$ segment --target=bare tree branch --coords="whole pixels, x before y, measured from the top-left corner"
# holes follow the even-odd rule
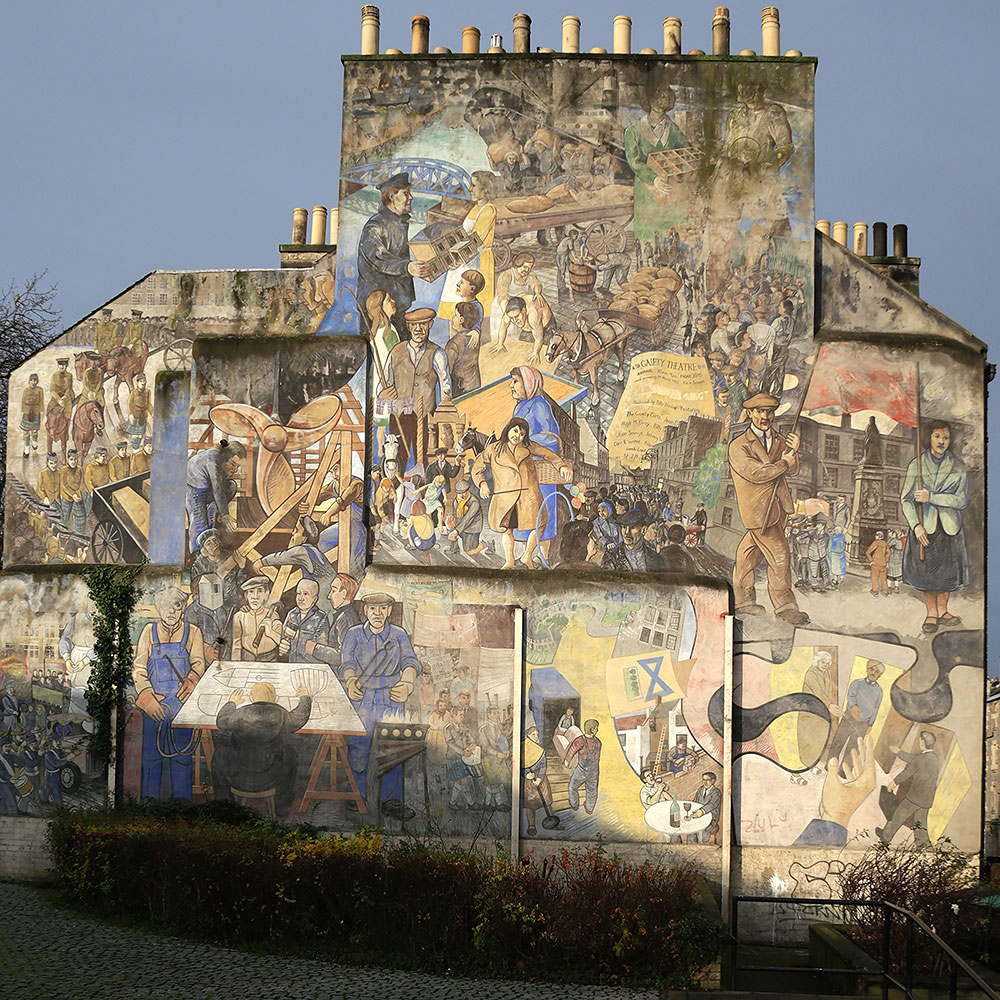
[[[61,312],[54,307],[57,289],[56,285],[46,286],[44,282],[47,271],[41,271],[24,280],[20,285],[13,278],[6,287],[0,288],[0,376],[6,376],[32,354],[50,342],[57,334]]]

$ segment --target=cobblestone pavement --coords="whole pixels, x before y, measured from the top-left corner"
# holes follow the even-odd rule
[[[261,997],[270,1000],[337,1000],[343,998],[376,998],[380,1000],[516,1000],[539,997],[549,992],[570,993],[575,1000],[656,1000],[658,992],[571,985],[566,986],[452,978],[396,970],[350,967],[286,956],[262,956],[220,946],[140,931],[89,919],[52,905],[37,887],[0,882],[0,996],[29,1000],[230,1000]]]

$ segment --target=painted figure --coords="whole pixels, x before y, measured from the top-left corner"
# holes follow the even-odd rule
[[[300,688],[295,692],[298,702],[291,711],[278,704],[275,688],[269,682],[259,681],[251,689],[249,703],[241,704],[246,698],[243,689],[237,689],[219,711],[216,722],[219,733],[227,737],[229,742],[217,747],[212,761],[213,793],[216,798],[228,800],[245,792],[261,794],[273,789],[275,814],[285,816],[290,811],[298,762],[296,753],[286,742],[287,738],[305,726],[311,714],[312,700],[306,688]]]
[[[408,173],[398,173],[378,185],[382,203],[378,212],[368,220],[362,230],[358,246],[358,301],[364,304],[373,291],[380,290],[387,292],[397,308],[392,321],[400,340],[409,339],[404,316],[415,300],[413,276],[424,277],[430,273],[430,264],[411,261],[408,236],[412,195]],[[368,317],[362,313],[361,322],[363,335],[368,336]]]
[[[877,531],[875,537],[865,552],[865,556],[869,563],[871,579],[871,592],[874,597],[881,593],[888,594],[887,572],[890,550],[883,531]]]
[[[929,445],[922,455],[909,462],[901,491],[901,510],[910,528],[903,556],[902,581],[923,593],[927,613],[921,629],[926,633],[934,633],[941,627],[953,627],[961,624],[961,618],[948,612],[949,595],[968,582],[969,571],[961,514],[968,504],[968,474],[964,466],[951,452],[951,426],[943,421],[933,421],[928,425]]]
[[[128,405],[129,421],[126,428],[133,450],[138,450],[147,433],[147,428],[152,410],[150,391],[146,386],[146,376],[140,372],[135,378],[135,386],[129,394]]]
[[[403,629],[388,621],[395,601],[386,593],[369,593],[362,598],[365,622],[348,629],[343,642],[340,674],[348,694],[366,729],[365,736],[349,738],[348,759],[362,795],[366,796],[371,752],[375,728],[384,719],[402,719],[405,702],[412,691],[421,665],[415,654],[409,637]],[[402,767],[397,765],[381,778],[381,812],[398,819],[411,818],[414,812],[402,803]]]
[[[880,805],[888,820],[884,828],[875,828],[876,835],[886,843],[890,843],[897,832],[904,825],[912,827],[914,842],[918,845],[928,845],[930,841],[927,827],[929,810],[933,804],[940,770],[940,761],[934,749],[936,742],[936,735],[927,729],[919,733],[920,750],[916,753],[905,752],[897,746],[890,746],[890,750],[906,763],[906,767],[892,780],[880,796]]]
[[[879,680],[886,668],[880,660],[868,659],[866,666],[866,676],[852,681],[848,688],[846,707],[827,752],[828,760],[839,759],[849,756],[853,748],[861,743],[872,728],[877,718],[883,695]],[[839,710],[831,714],[841,714]]]
[[[691,814],[691,819],[696,819],[708,814],[712,820],[708,827],[698,832],[697,839],[700,844],[715,842],[719,831],[719,821],[722,802],[722,792],[717,786],[717,775],[710,771],[702,774],[702,784],[695,792],[694,800],[698,807]]]
[[[306,645],[308,641],[314,644],[326,642],[328,637],[328,621],[326,615],[316,606],[319,594],[319,585],[317,580],[302,578],[297,585],[295,596],[296,606],[289,611],[284,621],[278,646],[279,655],[291,663],[304,662],[320,662],[314,653],[307,651]]]
[[[228,513],[228,507],[236,492],[234,478],[238,473],[246,453],[242,443],[224,441],[216,447],[197,452],[188,459],[186,501],[190,552],[195,553],[197,539],[204,530],[221,525],[232,528]]]
[[[177,587],[166,587],[156,593],[154,599],[158,620],[145,625],[137,642],[132,674],[138,708],[143,712],[141,798],[160,798],[164,760],[168,765],[169,787],[164,797],[191,799],[191,769],[193,742],[190,729],[173,727],[172,721],[193,692],[205,669],[203,641],[200,629],[182,619],[189,596]]]
[[[233,615],[231,659],[235,661],[245,660],[261,662],[269,662],[277,659],[277,649],[281,634],[281,620],[276,615],[274,609],[266,606],[272,582],[266,576],[254,576],[240,585],[247,603]]]
[[[784,531],[785,521],[794,508],[787,480],[798,473],[800,437],[792,432],[785,437],[772,429],[778,399],[765,393],[759,393],[746,400],[745,407],[751,419],[751,426],[729,443],[728,454],[739,510],[746,532],[737,549],[733,578],[733,585],[737,614],[750,615],[761,614],[764,610],[756,601],[754,572],[762,557],[768,564],[768,589],[776,616],[793,625],[808,624],[809,616],[799,610],[791,585],[790,553]]]
[[[31,373],[29,377],[27,387],[22,391],[20,428],[24,436],[24,444],[23,457],[28,459],[30,450],[37,450],[37,441],[44,404],[44,392],[39,386],[39,379],[37,373]]]
[[[532,442],[527,421],[514,416],[501,433],[500,439],[487,446],[477,457],[472,470],[472,477],[483,499],[490,499],[488,520],[490,528],[502,534],[505,557],[504,568],[514,568],[514,530],[526,535],[526,545],[522,560],[528,568],[535,568],[534,554],[537,546],[537,533],[544,530],[548,517],[538,482],[535,459],[543,459],[558,467],[567,482],[571,479],[572,470],[555,452]],[[492,473],[494,486],[492,492],[486,479],[487,467]]]
[[[76,449],[70,449],[67,455],[67,463],[62,469],[60,475],[60,497],[63,527],[79,535],[86,535],[87,510],[84,500],[84,470],[78,465],[78,453]]]
[[[583,733],[572,742],[566,750],[565,761],[567,768],[573,768],[569,783],[568,791],[570,807],[574,811],[578,811],[580,804],[580,788],[583,787],[585,794],[584,808],[587,814],[593,813],[597,803],[602,742],[597,736],[599,724],[594,718],[584,721]]]

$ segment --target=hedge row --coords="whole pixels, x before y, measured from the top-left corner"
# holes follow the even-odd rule
[[[688,869],[629,864],[598,847],[559,854],[541,861],[492,857],[407,842],[386,843],[377,832],[365,829],[351,839],[321,836],[307,828],[280,828],[234,808],[215,816],[193,809],[172,813],[162,809],[155,812],[63,811],[48,826],[55,873],[66,897],[90,910],[110,916],[143,920],[173,932],[244,945],[290,946],[336,959],[352,956],[413,968],[522,977],[683,988],[695,985],[697,974],[719,956],[723,925],[700,904],[698,876]]]

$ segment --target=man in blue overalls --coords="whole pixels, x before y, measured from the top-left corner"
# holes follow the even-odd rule
[[[132,672],[137,704],[143,714],[141,798],[159,798],[164,757],[169,760],[170,786],[169,797],[190,800],[192,795],[191,774],[190,729],[173,727],[171,723],[193,691],[205,668],[202,633],[199,628],[182,620],[189,596],[178,587],[168,587],[155,594],[154,601],[160,620],[146,624],[138,640]]]
[[[361,795],[366,797],[368,764],[375,728],[383,719],[402,719],[404,706],[422,666],[416,656],[409,637],[402,628],[388,622],[394,602],[390,594],[373,593],[361,598],[366,621],[348,629],[344,639],[341,658],[341,675],[348,695],[366,729],[365,736],[351,737],[348,742],[348,762],[357,779]],[[383,776],[381,783],[381,810],[386,815],[402,819],[415,815],[402,803],[402,766],[397,766]]]

